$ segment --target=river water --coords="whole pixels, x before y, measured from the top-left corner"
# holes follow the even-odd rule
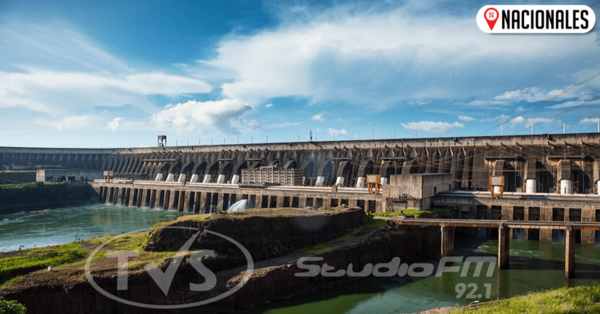
[[[390,278],[368,278],[352,284],[324,291],[318,294],[294,298],[283,302],[279,302],[242,312],[246,314],[255,313],[281,314],[308,313],[412,313],[438,307],[464,305],[477,300],[485,301],[525,294],[530,291],[538,291],[567,286],[590,285],[600,279],[600,246],[576,244],[576,278],[568,280],[564,278],[564,243],[556,242],[551,243],[525,240],[512,240],[510,250],[510,264],[509,269],[499,271],[495,266],[492,276],[486,278],[487,264],[483,267],[480,277],[474,277],[474,264],[467,277],[461,278],[458,273],[443,273],[441,277],[431,276],[419,279],[398,276]],[[456,236],[455,256],[497,256],[497,239],[487,239],[484,232],[482,236]],[[436,257],[423,262],[429,262],[437,266],[440,257]],[[457,297],[461,291],[463,296]],[[456,266],[464,265],[459,262]]]
[[[11,214],[0,215],[0,252],[12,251],[21,248],[39,247],[73,242],[79,239],[86,239],[106,235],[133,231],[150,227],[156,222],[172,220],[184,214],[180,212],[109,205],[89,205],[91,206],[63,208],[43,213],[33,213],[23,212]]]

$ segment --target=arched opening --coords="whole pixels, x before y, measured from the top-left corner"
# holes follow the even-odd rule
[[[219,173],[219,164],[220,163],[216,162],[209,168],[208,172],[211,176],[211,182],[216,182]]]
[[[324,185],[331,185],[335,182],[333,176],[334,176],[333,169],[334,165],[333,161],[329,161],[331,162],[327,162],[327,163],[323,169],[322,176],[325,178]]]
[[[369,175],[375,174],[375,167],[373,161],[368,161],[368,162],[365,167],[363,174],[364,176]]]
[[[554,176],[542,162],[538,161],[536,162],[537,182],[537,193],[548,193],[558,184],[555,184]]]
[[[347,186],[354,186],[355,182],[353,182],[353,168],[354,168],[351,162],[347,162],[343,167],[341,173],[341,175],[344,179],[344,185]]]
[[[233,168],[233,164],[230,162],[228,162],[223,169],[221,174],[225,176],[225,181],[230,181],[232,178]]]
[[[163,177],[163,180],[166,180],[167,177],[169,172],[169,168],[170,168],[168,163],[163,163],[162,166],[159,166],[159,170],[158,173],[161,173]]]
[[[314,162],[313,161],[309,161],[305,166],[303,172],[303,176],[305,177],[305,181],[304,184],[308,186],[312,186],[314,184],[315,178],[316,167]]]
[[[199,178],[199,180],[202,180],[207,166],[207,163],[205,162],[203,162],[196,168],[195,173],[196,174],[197,174]]]
[[[170,169],[170,173],[177,174],[181,171],[182,164],[180,161],[178,162]]]
[[[242,170],[247,169],[248,167],[248,162],[243,162],[237,169],[236,173],[235,174],[239,175],[241,177]]]
[[[195,165],[193,161],[191,162],[190,162],[184,166],[182,171],[181,173],[186,175],[189,181],[190,176],[191,177],[194,166]]]

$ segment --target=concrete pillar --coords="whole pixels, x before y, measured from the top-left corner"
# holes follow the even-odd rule
[[[330,209],[331,207],[331,198],[323,198],[323,208],[326,209]]]
[[[357,207],[357,200],[355,199],[349,199],[348,202],[348,207]]]
[[[595,244],[596,232],[598,231],[588,230],[581,230],[581,243],[584,244]],[[582,217],[582,222],[595,222],[595,208],[583,208],[581,213]]]
[[[138,206],[143,207],[148,207],[149,204],[146,203],[148,192],[150,190],[146,189],[143,189],[141,195],[142,193],[142,197],[141,201]]]
[[[454,253],[454,227],[442,226],[441,227],[441,256],[443,257],[448,256],[452,256]]]
[[[121,202],[123,191],[125,189],[117,188],[117,190],[118,190],[116,194],[117,196],[116,201],[116,205],[122,205],[122,200]]]
[[[540,210],[540,221],[552,221],[552,207],[541,207]],[[546,242],[552,242],[552,229],[540,229],[539,232],[539,241]]]
[[[375,212],[380,213],[378,212],[383,212],[384,208],[384,201],[382,200],[378,200],[377,202],[376,200]]]
[[[504,205],[506,206],[502,206],[502,219],[505,220],[514,220],[514,210],[513,206],[508,206]],[[511,229],[507,232],[509,232],[509,238],[512,239],[513,237],[513,230]]]
[[[134,203],[135,205],[137,200],[136,200],[138,193],[137,194],[138,190],[139,189],[135,189],[131,188],[129,194],[129,199],[128,206],[134,206]]]
[[[529,207],[525,206],[527,207],[524,207],[524,221],[528,221],[529,219]],[[524,238],[525,240],[529,240],[529,235],[528,237],[529,231],[529,229],[523,229],[524,231]]]
[[[262,195],[260,194],[255,196],[255,207],[258,208],[262,208]]]
[[[178,209],[173,207],[175,207],[175,190],[170,190],[168,203],[168,207],[166,207],[166,209],[171,210],[175,209],[176,210]],[[165,201],[166,203],[166,200]]]
[[[510,228],[505,227],[501,225],[498,230],[498,269],[504,269],[508,268],[509,264],[509,259],[510,239],[509,234],[510,236]]]
[[[207,206],[207,193],[205,192],[201,192],[200,195],[199,209],[198,210],[200,214],[203,214],[207,212],[206,210]]]
[[[277,196],[276,207],[277,208],[281,208],[283,207],[284,197],[285,196]]]
[[[570,225],[565,231],[565,278],[569,279],[574,277],[575,265],[575,232]]]
[[[158,189],[156,189],[155,192],[155,197],[154,208],[159,208],[160,206],[160,198],[161,192],[165,193],[162,190]],[[163,206],[164,208],[164,203]]]
[[[306,206],[306,202],[307,198],[305,197],[300,197],[299,200],[299,208],[305,208]]]
[[[189,191],[187,192],[183,191],[180,193],[185,193],[183,199],[183,206],[179,207],[185,212],[190,212],[190,206],[189,206],[191,195],[193,192]]]
[[[218,196],[217,211],[225,209],[223,208],[224,204],[224,194],[219,193]]]
[[[112,192],[113,194],[113,188],[109,187],[107,187],[107,190],[105,202],[107,204],[111,204]]]

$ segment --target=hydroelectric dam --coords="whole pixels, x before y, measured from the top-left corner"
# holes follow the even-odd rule
[[[413,208],[447,207],[454,209],[456,219],[470,219],[581,222],[591,223],[600,221],[600,134],[596,133],[504,136],[370,140],[186,146],[168,146],[163,136],[156,147],[115,149],[72,149],[0,147],[0,165],[16,168],[37,165],[50,165],[93,172],[107,172],[111,175],[103,179],[89,180],[101,203],[156,208],[198,213],[207,213],[226,209],[238,200],[246,199],[250,208],[311,207],[315,209],[342,206],[357,206],[368,212],[385,212]],[[552,241],[556,231],[551,229],[525,229],[518,232],[526,239]],[[578,243],[597,243],[596,230],[577,229],[575,233]],[[501,178],[501,186],[495,185],[490,178]],[[74,181],[86,178],[72,177]],[[497,187],[500,194],[492,193]]]

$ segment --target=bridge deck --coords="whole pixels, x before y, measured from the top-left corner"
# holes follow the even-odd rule
[[[385,217],[375,217],[378,219],[392,220],[399,225],[412,226],[436,226],[459,227],[473,227],[494,228],[498,228],[501,226],[509,228],[530,229],[568,229],[569,227],[573,230],[600,230],[600,222],[591,223],[581,222],[549,221],[533,221],[511,220],[488,220],[466,219],[397,219]]]

